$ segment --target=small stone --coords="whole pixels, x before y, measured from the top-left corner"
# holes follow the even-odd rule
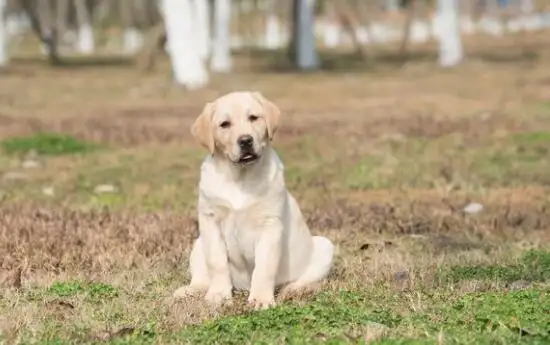
[[[94,190],[95,193],[97,194],[114,193],[116,192],[116,188],[112,185],[108,184],[100,184],[102,185],[97,185]]]
[[[42,189],[42,193],[47,196],[54,196],[55,192],[54,193],[54,188],[52,187],[43,187]]]
[[[22,167],[25,169],[32,169],[40,167],[41,165],[39,161],[30,159],[27,159],[22,163]]]
[[[470,203],[463,208],[463,212],[470,214],[476,214],[482,211],[484,207],[481,204],[477,203]]]
[[[511,283],[509,287],[511,291],[512,290],[522,290],[530,288],[532,285],[532,283],[528,281],[524,280],[519,280]]]

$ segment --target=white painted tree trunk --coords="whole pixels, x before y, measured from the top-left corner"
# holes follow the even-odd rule
[[[137,52],[142,47],[143,43],[143,36],[139,30],[133,27],[129,27],[124,30],[123,37],[123,49],[124,53],[129,54],[133,54]]]
[[[214,28],[213,47],[211,62],[211,70],[218,72],[228,72],[232,70],[231,51],[230,32],[231,10],[231,0],[215,0],[214,7]]]
[[[535,8],[534,5],[533,0],[520,0],[519,6],[522,13],[520,18],[522,23],[523,28],[527,31],[534,31],[543,29],[546,25],[545,24],[545,19],[542,15],[538,13],[534,13]]]
[[[173,70],[174,79],[177,84],[184,85],[190,90],[198,89],[205,86],[208,82],[208,74],[203,61],[200,57],[197,47],[198,39],[193,26],[192,15],[192,5],[190,0],[161,0],[160,9],[163,16],[166,29],[169,52]]]
[[[83,54],[91,54],[95,49],[93,30],[91,23],[90,16],[88,9],[84,0],[77,0],[75,4],[77,14],[78,26],[77,51]]]
[[[332,21],[332,20],[326,22],[323,26],[322,32],[323,36],[323,40],[326,47],[330,48],[334,48],[340,45],[342,34],[342,30],[339,24]]]
[[[195,21],[194,26],[195,30],[194,34],[197,35],[198,42],[197,43],[197,48],[201,59],[205,60],[209,57],[210,53],[210,46],[211,42],[210,37],[210,15],[209,0],[191,0],[193,5],[193,12],[192,21]]]
[[[428,41],[430,37],[430,26],[426,22],[418,20],[414,20],[411,25],[410,38],[411,42],[414,43],[424,43]]]
[[[463,58],[463,48],[461,38],[461,32],[459,22],[459,0],[437,0],[439,23],[438,22],[439,31],[438,35],[439,43],[439,64],[443,67],[450,67],[459,64]]]
[[[265,45],[267,49],[277,49],[282,47],[283,43],[282,35],[281,31],[281,27],[279,19],[275,14],[272,13],[268,15],[266,26],[265,41]]]
[[[78,32],[77,49],[80,53],[85,54],[93,54],[95,47],[94,43],[93,30],[90,24],[84,24],[79,27]]]
[[[8,62],[7,45],[8,36],[6,23],[5,22],[5,18],[6,18],[5,14],[7,6],[7,0],[0,0],[0,67],[6,66]]]
[[[315,0],[294,0],[299,2],[297,23],[298,27],[297,44],[297,64],[299,68],[305,70],[319,68],[319,61],[314,32],[314,12]]]

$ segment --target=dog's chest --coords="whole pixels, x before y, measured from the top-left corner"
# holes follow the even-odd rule
[[[260,238],[261,232],[256,217],[247,210],[239,211],[226,210],[224,217],[220,219],[220,230],[226,246],[230,263],[239,269],[252,270],[254,265],[255,257],[255,252],[256,246]]]

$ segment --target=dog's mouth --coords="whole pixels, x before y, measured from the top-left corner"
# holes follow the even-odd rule
[[[258,154],[254,153],[246,153],[242,155],[237,162],[238,164],[243,165],[248,165],[253,163],[257,161],[260,157]]]

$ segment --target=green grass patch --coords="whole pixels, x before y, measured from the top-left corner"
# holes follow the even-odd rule
[[[88,152],[99,148],[99,145],[82,141],[79,140],[69,135],[60,133],[49,133],[45,132],[25,137],[18,137],[7,139],[1,142],[1,146],[4,152],[8,154],[24,154],[33,150],[39,154],[46,155],[62,155]]]
[[[114,287],[108,284],[92,282],[84,282],[75,280],[64,282],[55,282],[47,289],[47,293],[59,297],[72,297],[81,294],[85,294],[89,298],[93,300],[100,300],[114,298],[118,296],[119,294],[118,290]]]
[[[58,324],[53,327],[47,338],[34,344],[68,344],[73,342],[88,344],[286,344],[362,344],[368,342],[374,344],[437,344],[440,338],[447,344],[544,344],[550,341],[550,328],[548,291],[533,288],[522,291],[508,291],[486,292],[461,295],[445,290],[406,292],[397,293],[379,288],[372,290],[350,291],[346,290],[321,292],[310,301],[298,303],[288,302],[263,311],[246,311],[239,315],[227,315],[195,325],[183,325],[181,331],[162,329],[161,312],[132,325],[125,322],[127,311],[104,320],[113,331],[109,338],[102,341],[93,338],[84,324],[66,333],[68,325]],[[106,284],[81,284],[76,286],[74,282],[66,285],[58,284],[56,290],[66,293],[83,293],[94,295],[97,299],[116,298],[108,303],[98,304],[93,300],[85,299],[91,312],[98,317],[105,306],[118,303],[116,289]],[[375,338],[371,335],[378,330],[382,330]],[[415,302],[412,308],[411,297]],[[121,328],[114,325],[127,325]]]
[[[55,282],[48,288],[47,293],[60,297],[68,297],[76,295],[84,291],[84,289],[81,282],[77,281],[70,281],[66,282]]]
[[[460,266],[454,266],[441,271],[440,275],[444,281],[449,281],[456,282],[468,280],[477,280],[496,281],[509,283],[515,281],[521,280],[530,281],[544,281],[550,279],[550,252],[546,251],[530,250],[523,254],[521,258],[516,263],[505,265],[482,265]]]
[[[550,144],[550,132],[548,131],[536,131],[532,132],[528,132],[517,134],[514,136],[514,140],[519,143],[530,144]]]
[[[401,317],[391,311],[374,308],[366,295],[357,292],[341,291],[337,293],[322,293],[311,302],[301,307],[297,307],[289,304],[258,312],[252,312],[246,315],[229,317],[222,319],[208,321],[200,325],[189,327],[182,331],[180,336],[192,343],[215,344],[218,340],[225,344],[239,344],[251,342],[261,344],[271,344],[283,342],[298,343],[309,343],[322,338],[332,339],[341,338],[345,330],[372,322],[389,327],[394,327],[401,321]]]
[[[526,291],[504,292],[497,292],[470,294],[464,296],[454,303],[452,307],[447,310],[446,317],[433,328],[448,327],[452,330],[449,334],[455,334],[458,339],[466,339],[468,333],[477,334],[476,338],[490,339],[492,343],[520,343],[542,344],[546,341],[550,342],[550,319],[547,314],[550,309],[550,301],[547,291],[527,290]]]

